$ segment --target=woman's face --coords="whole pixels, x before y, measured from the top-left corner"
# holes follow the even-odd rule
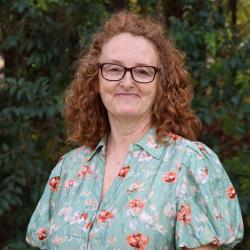
[[[149,118],[151,119],[152,108],[155,98],[156,93],[157,75],[153,81],[149,83],[139,83],[132,79],[131,73],[128,70],[125,75],[121,80],[115,81],[109,81],[103,78],[99,70],[99,89],[102,100],[109,114],[109,118],[122,119],[132,119],[135,121]],[[103,46],[99,60],[100,64],[107,63],[121,65],[126,67],[145,66],[151,66],[158,67],[158,56],[152,43],[148,40],[141,36],[136,36],[129,33],[122,33],[113,37]],[[117,68],[111,68],[111,71],[116,73]]]

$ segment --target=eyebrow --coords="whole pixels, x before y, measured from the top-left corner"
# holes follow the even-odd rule
[[[122,66],[125,66],[123,62],[115,59],[108,59],[104,62],[107,63],[111,63],[118,64]],[[135,66],[152,66],[152,65],[145,63],[135,63]]]

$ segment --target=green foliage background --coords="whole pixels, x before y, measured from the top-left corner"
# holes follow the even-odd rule
[[[236,0],[221,1],[195,0],[137,0],[120,1],[116,0],[18,0],[14,1],[0,0],[0,52],[5,60],[4,75],[0,83],[0,218],[1,222],[0,233],[0,249],[31,249],[25,242],[25,233],[28,222],[40,196],[51,170],[61,155],[75,146],[65,143],[65,132],[62,113],[63,105],[63,93],[72,78],[74,62],[81,50],[87,48],[92,35],[100,26],[104,18],[116,11],[125,8],[138,13],[148,13],[158,18],[167,25],[166,32],[174,38],[178,47],[185,52],[192,78],[195,92],[193,106],[203,123],[203,132],[200,139],[218,153],[238,193],[245,223],[245,239],[236,249],[250,249],[250,106],[250,1]]]

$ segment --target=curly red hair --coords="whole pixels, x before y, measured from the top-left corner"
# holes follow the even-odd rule
[[[165,36],[163,27],[156,21],[149,17],[145,17],[125,11],[115,14],[105,22],[102,30],[93,37],[89,50],[85,53],[80,54],[74,78],[65,95],[65,119],[68,130],[68,140],[74,142],[94,148],[102,137],[109,134],[110,128],[107,112],[98,93],[98,61],[103,45],[112,37],[123,32],[127,32],[137,36],[142,36],[152,42],[158,52],[161,69],[157,91],[156,99],[153,106],[152,119],[152,126],[156,128],[157,142],[162,143],[166,134],[171,133],[177,134],[191,140],[196,139],[200,131],[201,125],[199,120],[192,111],[190,107],[192,96],[190,78],[185,66],[184,60],[184,56],[180,51],[176,49],[171,39]]]

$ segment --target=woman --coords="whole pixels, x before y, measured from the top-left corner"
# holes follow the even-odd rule
[[[189,107],[191,99],[188,74],[183,63],[183,58],[180,52],[176,50],[170,40],[164,36],[161,26],[148,18],[144,18],[127,12],[121,12],[110,18],[105,24],[102,31],[94,37],[88,53],[80,57],[78,68],[73,81],[66,94],[65,115],[69,130],[69,140],[79,143],[83,146],[69,152],[62,158],[52,172],[44,193],[30,221],[27,234],[27,242],[42,249],[189,249],[215,249],[219,246],[232,248],[243,237],[243,225],[239,206],[235,191],[216,155],[204,144],[194,141],[200,129],[200,123]]]

